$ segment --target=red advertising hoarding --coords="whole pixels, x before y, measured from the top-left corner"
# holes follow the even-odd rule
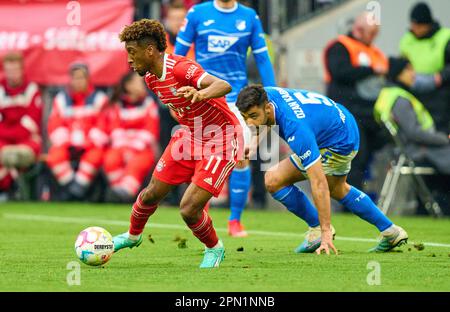
[[[58,0],[0,0],[0,58],[10,51],[21,51],[25,58],[26,75],[31,80],[44,85],[62,85],[68,82],[68,68],[71,63],[78,61],[83,61],[89,65],[93,84],[98,85],[109,85],[116,84],[122,75],[129,70],[123,44],[118,40],[118,34],[124,26],[132,22],[134,9],[132,0],[80,0],[76,1]],[[3,77],[0,64],[0,79]]]

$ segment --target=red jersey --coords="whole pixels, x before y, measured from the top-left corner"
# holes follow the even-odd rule
[[[86,148],[92,144],[88,138],[89,131],[95,124],[102,111],[108,103],[108,99],[105,93],[101,91],[97,91],[91,86],[87,92],[74,93],[66,90],[59,92],[54,99],[51,113],[48,120],[48,131],[51,144],[55,146],[69,145],[77,147]]]
[[[89,138],[98,146],[103,147],[109,145],[113,148],[118,148],[130,149],[139,151],[147,149],[152,149],[157,150],[159,138],[159,125],[158,104],[154,101],[152,97],[148,96],[133,104],[125,95],[117,103],[105,110],[98,120],[96,126],[89,131]]]
[[[191,86],[200,90],[201,81],[208,73],[204,71],[202,67],[194,61],[182,56],[170,54],[165,54],[162,76],[159,79],[156,75],[149,73],[146,74],[145,79],[146,83],[151,90],[159,97],[163,104],[167,105],[175,114],[180,124],[186,126],[190,131],[190,135],[194,142],[204,144],[211,141],[211,137],[219,138],[216,134],[219,128],[223,132],[219,140],[223,143],[230,142],[232,137],[236,136],[236,132],[230,132],[230,129],[239,126],[239,122],[235,115],[229,108],[224,97],[212,99],[208,99],[194,103],[183,97],[176,96],[177,89],[186,86]]]
[[[42,100],[38,86],[32,82],[26,82],[20,86],[15,88],[10,87],[5,81],[0,81],[0,140],[8,144],[19,144],[29,140],[34,141],[37,145],[41,145],[41,134]]]

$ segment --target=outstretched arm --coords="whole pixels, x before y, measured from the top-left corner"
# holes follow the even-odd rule
[[[330,196],[327,179],[324,173],[320,159],[307,169],[307,173],[310,180],[313,198],[316,209],[317,207],[322,234],[321,245],[317,250],[316,253],[320,254],[323,249],[328,255],[330,247],[338,255],[337,251],[332,242],[331,221],[331,211]]]

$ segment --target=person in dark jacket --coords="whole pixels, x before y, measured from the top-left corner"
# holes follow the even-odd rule
[[[326,95],[337,102],[346,106],[355,117],[358,123],[361,139],[359,157],[352,163],[353,169],[349,176],[349,183],[362,189],[366,169],[372,154],[384,144],[385,138],[380,135],[380,128],[373,118],[373,106],[384,83],[384,76],[388,70],[388,60],[384,53],[373,44],[379,30],[379,26],[373,23],[369,13],[365,12],[358,16],[353,23],[351,31],[346,35],[341,35],[329,43],[324,52],[325,69]]]

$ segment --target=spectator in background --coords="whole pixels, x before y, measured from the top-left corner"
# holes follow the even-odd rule
[[[360,132],[360,144],[359,155],[352,164],[354,169],[349,175],[349,183],[363,190],[363,182],[365,178],[365,171],[370,160],[370,155],[384,144],[384,138],[380,137],[380,129],[373,117],[373,107],[384,82],[382,76],[388,72],[388,59],[373,43],[379,31],[379,27],[371,22],[369,13],[365,12],[358,16],[353,23],[351,32],[346,35],[341,35],[336,39],[329,43],[324,52],[325,70],[325,79],[327,86],[327,96],[347,107],[355,117],[358,123]]]
[[[413,68],[407,59],[403,59],[389,58],[390,67],[388,76],[389,83],[381,92],[374,108],[375,117],[378,122],[390,123],[393,128],[397,130],[402,141],[405,144],[410,156],[412,155],[413,159],[425,159],[436,167],[440,173],[446,174],[450,174],[450,145],[448,134],[443,132],[436,131],[433,118],[423,104],[410,92],[415,80],[415,73]],[[446,153],[443,154],[437,151],[445,146]]]
[[[410,90],[413,86],[415,81],[415,74],[413,68],[407,59],[400,59],[392,58],[389,60],[390,66],[388,77],[390,83],[384,88],[383,88],[375,105],[374,112],[377,121],[384,124],[397,133],[404,146],[408,156],[416,162],[424,163],[432,165],[442,176],[435,176],[428,182],[433,185],[432,189],[436,198],[446,213],[450,213],[450,199],[448,196],[450,189],[450,146],[449,138],[447,133],[436,131],[434,122],[432,117],[424,105],[412,94]]]
[[[144,181],[154,166],[159,153],[159,126],[158,105],[155,101],[147,92],[144,80],[136,72],[130,72],[122,78],[117,92],[113,99],[113,105],[107,109],[100,119],[97,127],[91,130],[89,136],[94,140],[105,142],[104,137],[108,137],[108,147],[105,154],[103,165],[104,170],[110,185],[114,201],[127,202],[133,201],[141,188]]]
[[[89,71],[87,65],[80,63],[74,63],[69,70],[70,80],[68,88],[58,93],[54,99],[51,113],[48,122],[48,133],[51,146],[48,153],[47,162],[59,185],[63,188],[63,192],[71,195],[72,199],[82,199],[95,177],[102,163],[103,149],[95,144],[101,145],[102,142],[89,140],[88,134],[91,128],[95,125],[98,118],[108,102],[108,98],[104,92],[95,90],[89,79]],[[72,162],[79,162],[76,171],[72,166]]]
[[[0,81],[0,193],[6,194],[10,189],[13,183],[14,177],[17,176],[17,170],[23,170],[27,169],[35,163],[40,152],[41,148],[41,135],[42,101],[40,92],[36,83],[28,81],[24,74],[24,61],[22,55],[17,53],[9,53],[4,56],[3,61],[3,68],[5,76],[4,80]]]
[[[178,33],[184,22],[186,16],[187,10],[182,0],[172,0],[168,5],[166,17],[164,23],[165,28],[167,35],[167,48],[166,53],[173,54],[174,52],[176,40]],[[195,60],[195,54],[192,46],[187,53],[187,57],[191,59]]]
[[[437,129],[447,132],[450,130],[450,39],[450,29],[441,27],[438,22],[433,19],[431,11],[426,3],[421,2],[416,4],[412,9],[410,15],[411,26],[410,31],[405,34],[400,42],[400,50],[402,55],[409,59],[416,73],[416,78],[412,89],[429,110],[436,123]]]

